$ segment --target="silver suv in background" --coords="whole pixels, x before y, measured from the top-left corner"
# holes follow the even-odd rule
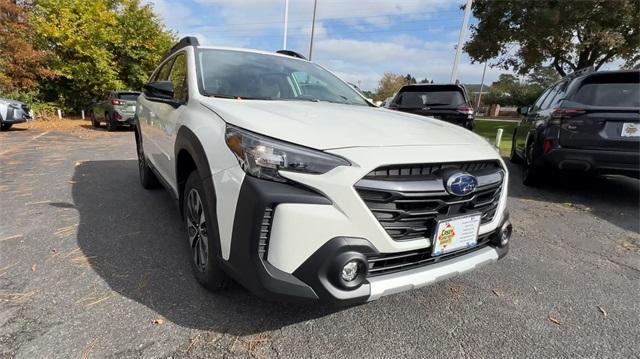
[[[108,91],[98,100],[93,105],[91,111],[91,119],[93,127],[99,127],[102,122],[105,122],[108,131],[113,131],[121,127],[132,127],[136,108],[136,100],[140,93],[132,91]]]
[[[4,98],[0,98],[0,130],[5,131],[10,129],[13,125],[13,124],[25,122],[30,118],[30,110],[28,106],[22,102]]]

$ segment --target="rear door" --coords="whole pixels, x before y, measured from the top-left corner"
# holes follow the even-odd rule
[[[553,88],[549,88],[543,92],[541,96],[537,99],[533,106],[529,107],[529,112],[522,118],[516,130],[515,139],[516,152],[521,156],[523,156],[527,139],[529,135],[530,129],[531,120],[535,117],[532,115],[537,113],[540,109],[543,102],[546,98]]]
[[[561,87],[565,84],[559,83],[550,88],[546,95],[543,95],[544,99],[540,102],[539,106],[534,106],[530,111],[522,122],[518,131],[517,150],[522,154],[524,154],[530,138],[534,138],[534,134],[537,128],[544,125],[548,119],[550,114],[552,111],[552,105],[560,92],[561,92]]]
[[[640,151],[640,74],[636,72],[619,72],[617,73],[596,73],[587,77],[578,84],[568,99],[564,100],[555,117],[561,118],[560,143],[563,147],[623,151]]]

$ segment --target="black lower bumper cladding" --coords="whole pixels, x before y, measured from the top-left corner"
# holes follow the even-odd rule
[[[262,180],[249,176],[245,176],[240,191],[236,208],[229,260],[223,262],[226,270],[233,278],[255,294],[267,300],[294,302],[320,302],[330,304],[348,305],[366,302],[370,295],[370,287],[366,278],[361,286],[351,289],[339,282],[341,268],[350,260],[359,259],[366,263],[366,258],[380,254],[368,240],[362,238],[342,237],[333,238],[322,246],[291,274],[282,271],[267,262],[266,257],[260,255],[261,233],[266,209],[277,209],[277,205],[284,203],[297,203],[331,205],[331,201],[322,195],[311,190],[293,185]],[[495,246],[501,257],[505,255],[508,249]]]
[[[262,221],[266,208],[273,208],[281,203],[331,204],[330,200],[320,194],[292,185],[262,180],[245,175],[240,191],[237,203],[231,244],[229,260],[225,263],[230,275],[254,293],[267,299],[294,301],[314,301],[319,299],[314,290],[295,276],[279,270],[258,255],[259,251],[259,241]]]

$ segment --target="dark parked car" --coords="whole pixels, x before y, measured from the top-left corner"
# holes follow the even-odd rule
[[[91,110],[91,118],[93,127],[99,127],[102,121],[106,123],[108,131],[113,131],[120,127],[132,127],[136,108],[136,102],[137,98],[140,94],[139,92],[125,91],[107,91],[103,97],[95,102]]]
[[[527,185],[536,185],[557,170],[599,174],[620,174],[640,178],[640,71],[632,71],[582,72],[565,77],[545,91],[532,107],[521,107],[517,111],[524,116],[513,134],[512,143],[511,160],[516,163],[523,162],[523,182]]]
[[[474,111],[470,103],[466,90],[462,85],[454,84],[437,85],[431,84],[415,84],[411,85],[406,85],[400,89],[387,108],[420,115],[433,117],[441,120],[459,125],[473,131],[474,125]]]
[[[10,129],[13,125],[17,123],[26,122],[30,117],[30,111],[29,107],[25,104],[21,102],[9,99],[0,98],[0,130],[5,131]]]

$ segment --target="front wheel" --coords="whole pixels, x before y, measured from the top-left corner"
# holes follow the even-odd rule
[[[2,123],[0,126],[0,130],[5,131],[9,130],[12,126],[14,124],[8,123]]]
[[[191,262],[194,274],[199,283],[206,288],[213,291],[224,289],[228,285],[229,279],[225,272],[220,268],[219,257],[214,242],[217,236],[214,235],[217,228],[214,224],[215,213],[209,209],[216,205],[207,203],[203,188],[203,184],[197,172],[198,171],[192,171],[185,184],[183,200],[183,212],[191,258]]]

